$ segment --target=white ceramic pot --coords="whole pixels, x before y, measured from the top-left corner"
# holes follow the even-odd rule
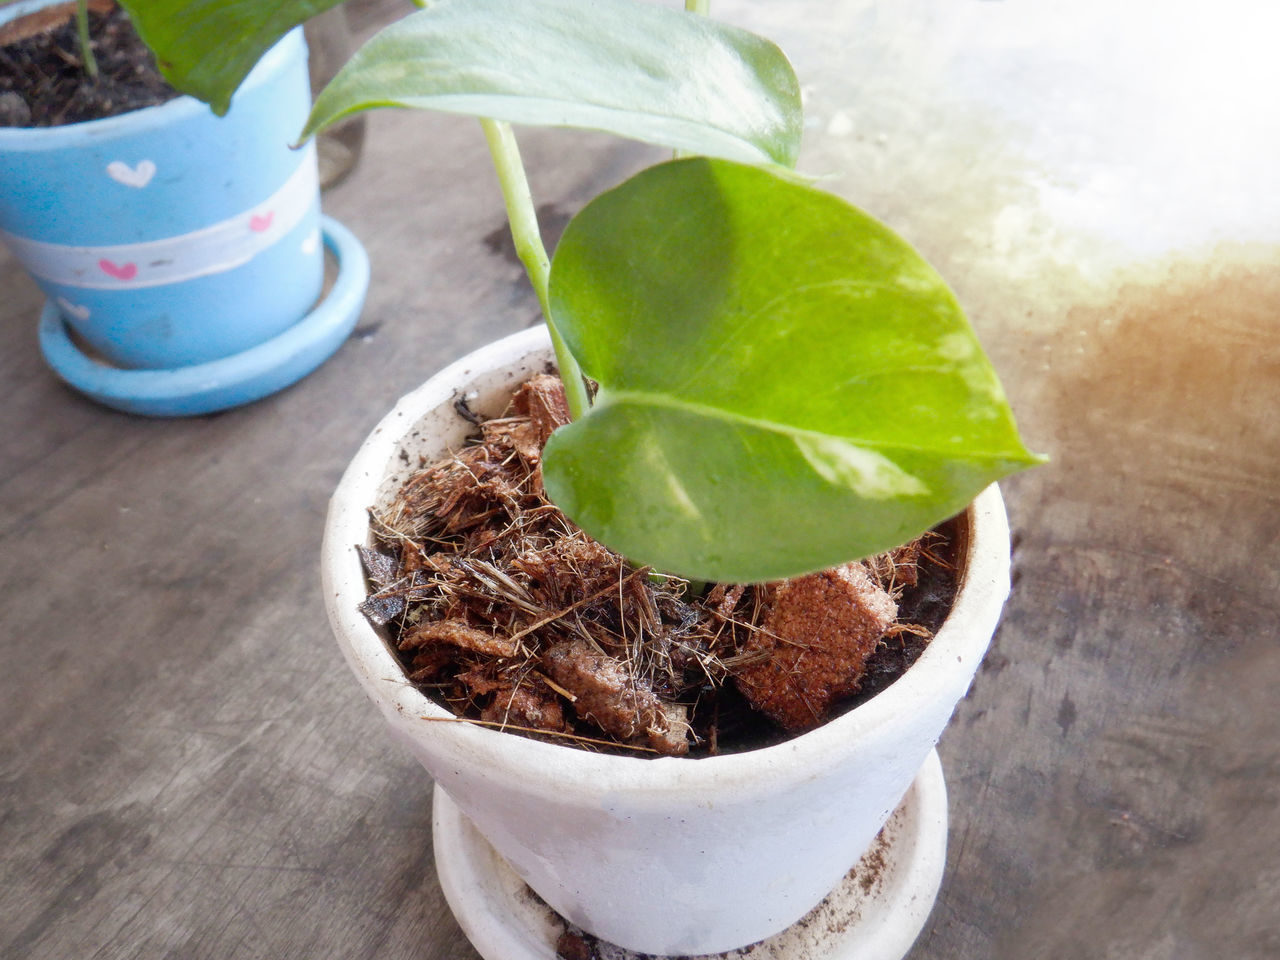
[[[1009,532],[999,490],[993,485],[970,506],[960,590],[951,614],[927,650],[901,679],[869,701],[820,728],[785,743],[741,754],[697,759],[604,756],[467,724],[424,720],[449,715],[407,683],[387,641],[357,610],[367,591],[355,546],[370,542],[368,507],[389,496],[422,457],[431,460],[460,445],[472,427],[454,412],[454,400],[465,395],[474,411],[499,414],[514,386],[553,361],[544,328],[507,337],[460,360],[405,397],[371,434],[350,464],[331,502],[323,550],[323,579],[329,617],[347,661],[400,740],[530,887],[565,918],[602,938],[635,951],[662,955],[714,953],[743,947],[786,928],[822,900],[866,849],[927,758],[969,684],[989,643],[1009,588]]]

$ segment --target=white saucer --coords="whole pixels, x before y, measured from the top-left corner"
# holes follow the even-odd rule
[[[731,960],[900,960],[911,948],[931,911],[944,872],[947,835],[947,798],[940,760],[934,750],[867,853],[823,902],[790,928],[749,948],[711,956]],[[565,923],[514,873],[438,785],[434,790],[433,833],[437,873],[448,902],[463,931],[485,960],[553,960]],[[644,956],[601,942],[597,950],[602,960],[637,960]]]

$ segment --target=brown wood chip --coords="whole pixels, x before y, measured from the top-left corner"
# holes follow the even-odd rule
[[[498,637],[455,620],[443,620],[418,624],[405,631],[400,638],[398,646],[402,651],[414,649],[432,644],[443,644],[491,656],[510,658],[519,654],[519,645],[504,637]]]
[[[536,684],[527,682],[517,685],[509,684],[494,691],[490,704],[482,710],[481,719],[487,722],[544,730],[551,732],[564,732],[569,730],[560,702],[553,694]]]
[[[42,34],[52,33],[72,19],[76,12],[76,2],[72,1],[48,6],[9,21],[0,28],[0,47],[23,41]],[[111,13],[115,8],[114,0],[89,0],[88,7],[90,12],[101,14]]]
[[[623,663],[601,654],[586,642],[575,640],[557,645],[543,655],[543,666],[552,679],[575,696],[573,709],[580,718],[589,720],[611,735],[625,742],[644,741],[661,754],[682,754],[688,751],[688,729],[682,709],[669,713],[647,683],[631,674]]]
[[[558,377],[542,374],[531,378],[517,393],[513,399],[513,408],[517,413],[529,417],[535,429],[539,450],[554,430],[571,422],[564,387]]]
[[[734,669],[735,681],[750,702],[789,732],[801,732],[825,722],[835,701],[857,690],[868,658],[897,616],[897,608],[892,598],[875,582],[862,565],[856,563],[780,583],[775,587],[773,604],[760,632],[756,633],[744,652],[744,664]]]

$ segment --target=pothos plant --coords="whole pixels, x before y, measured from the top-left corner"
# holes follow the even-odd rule
[[[634,561],[701,581],[754,582],[792,576],[893,548],[962,509],[985,485],[1039,461],[1021,443],[1002,389],[951,290],[917,252],[877,220],[794,174],[803,125],[798,80],[782,52],[766,39],[707,18],[705,0],[687,0],[685,10],[632,0],[434,0],[373,36],[317,98],[303,139],[353,112],[387,106],[442,110],[479,117],[494,161],[515,242],[549,327],[573,419],[548,441],[543,458],[544,486],[555,503],[584,530]],[[171,83],[224,112],[237,85],[263,52],[288,30],[337,0],[122,0]],[[673,148],[677,155],[595,198],[571,220],[551,260],[543,247],[511,123],[592,128]]]

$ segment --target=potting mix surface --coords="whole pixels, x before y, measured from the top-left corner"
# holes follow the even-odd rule
[[[458,410],[478,427],[476,442],[411,476],[389,507],[373,513],[378,545],[360,549],[372,591],[362,610],[375,625],[389,629],[409,681],[461,719],[588,748],[644,754],[707,755],[761,747],[814,727],[887,687],[920,655],[948,612],[956,585],[956,531],[952,522],[889,554],[793,580],[761,585],[695,584],[635,565],[586,536],[544,497],[540,473],[541,448],[551,431],[568,420],[561,387],[554,377],[540,375],[520,389],[507,416],[482,422],[460,402]]]

